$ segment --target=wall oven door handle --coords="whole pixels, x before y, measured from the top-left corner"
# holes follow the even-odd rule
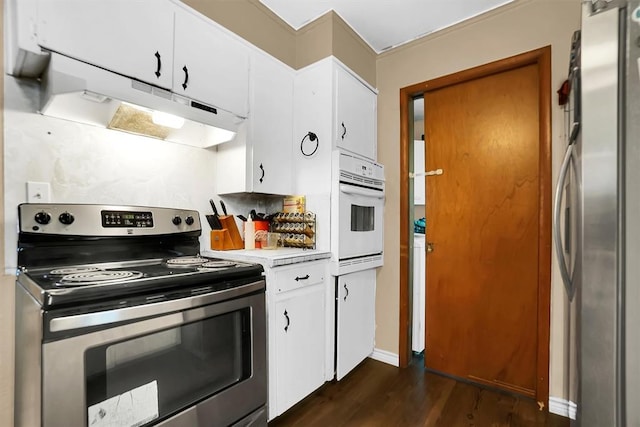
[[[51,332],[67,331],[81,328],[106,325],[114,323],[161,315],[235,298],[264,289],[265,285],[264,280],[255,282],[229,289],[173,300],[97,312],[75,315],[58,317],[53,319],[49,322],[49,328]]]
[[[565,182],[573,156],[573,146],[571,143],[567,148],[560,172],[555,192],[554,209],[554,218],[553,231],[556,255],[563,283],[565,287],[569,301],[572,301],[575,293],[575,291],[570,274],[568,270],[567,261],[563,249],[563,243],[560,229],[561,217],[561,205]]]
[[[384,191],[375,190],[353,186],[349,185],[341,184],[339,188],[340,188],[340,192],[347,194],[364,196],[367,197],[380,199],[384,199],[385,196]]]

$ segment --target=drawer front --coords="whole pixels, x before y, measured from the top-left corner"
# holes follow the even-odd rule
[[[323,283],[325,279],[327,270],[328,262],[323,262],[317,263],[309,262],[295,265],[273,269],[273,281],[275,285],[274,292],[279,293],[289,291],[316,284]]]

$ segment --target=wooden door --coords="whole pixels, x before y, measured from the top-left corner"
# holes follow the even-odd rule
[[[433,243],[434,250],[427,257],[426,302],[426,339],[425,362],[427,368],[530,396],[535,396],[538,346],[539,220],[540,203],[539,160],[539,77],[537,63],[446,86],[424,94],[425,110],[426,170],[443,169],[444,175],[426,177],[427,241]]]

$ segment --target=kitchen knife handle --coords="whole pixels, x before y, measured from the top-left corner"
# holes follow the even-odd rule
[[[225,204],[222,200],[220,200],[220,204],[223,212],[225,215],[228,215],[227,210]]]
[[[214,202],[213,199],[210,199],[210,204],[212,208],[215,215],[218,216],[219,214],[216,207]]]
[[[155,72],[156,77],[159,78],[160,78],[161,74],[161,66],[162,68],[161,56],[157,50],[155,54],[155,55],[157,62],[157,69]]]

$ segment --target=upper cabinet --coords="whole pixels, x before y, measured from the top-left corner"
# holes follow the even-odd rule
[[[247,46],[227,33],[211,21],[177,6],[175,17],[175,36],[173,70],[173,89],[175,93],[181,94],[227,110],[243,117],[248,115],[249,50]]]
[[[88,63],[168,89],[172,88],[174,5],[168,2],[153,0],[105,0],[97,1],[75,0],[38,0],[38,19],[36,25],[38,44],[43,47]]]
[[[335,76],[335,123],[337,130],[335,137],[337,147],[363,156],[375,160],[377,156],[377,146],[376,141],[377,97],[375,92],[344,68],[337,65],[334,70]]]
[[[248,111],[249,60],[249,47],[222,27],[178,2],[151,0],[105,0],[97,1],[75,0],[38,0],[36,31],[39,45],[45,48],[116,73],[171,90],[175,93],[242,117],[247,117]]]
[[[256,49],[251,52],[250,69],[250,103],[246,134],[239,137],[234,142],[218,146],[217,189],[219,194],[251,192],[281,195],[293,194],[292,146],[293,118],[293,95],[294,71],[286,65]]]
[[[312,193],[329,193],[331,189],[331,151],[338,149],[376,160],[377,154],[377,92],[365,83],[336,58],[328,57],[297,71],[294,94],[294,142],[293,159],[296,181],[295,193],[305,194]],[[314,141],[308,136],[311,131],[316,136]]]

